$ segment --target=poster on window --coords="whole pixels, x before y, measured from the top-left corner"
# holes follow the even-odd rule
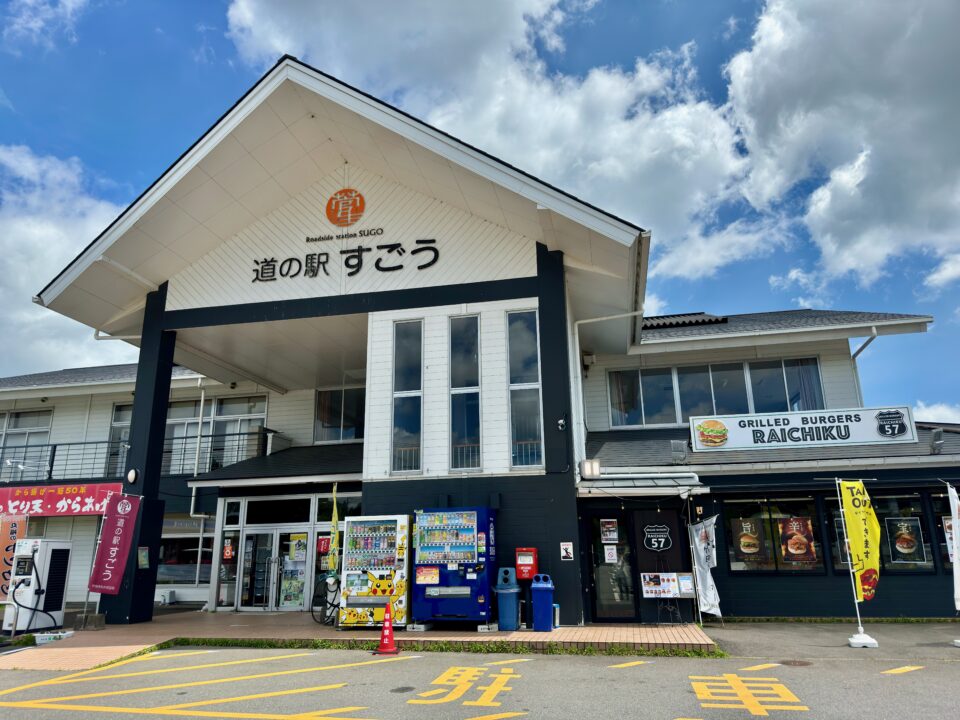
[[[926,559],[920,519],[915,517],[887,517],[885,521],[888,544],[892,563],[925,563]]]
[[[642,595],[645,598],[679,598],[680,596],[678,577],[676,573],[641,573]]]
[[[949,562],[956,563],[954,551],[953,530],[953,519],[949,516],[942,516],[942,524],[944,531],[948,554]]]
[[[601,543],[618,543],[618,523],[617,519],[601,519],[600,523]]]
[[[291,561],[306,561],[307,545],[307,533],[292,533],[290,537],[288,554]]]
[[[839,558],[842,566],[847,567],[849,566],[849,553],[847,545],[845,541],[845,534],[843,524],[843,519],[840,517],[835,517],[834,520],[837,545],[840,549]]]
[[[780,532],[781,557],[785,562],[800,563],[813,563],[817,561],[816,549],[814,542],[812,520],[808,517],[790,517],[777,519]]]
[[[618,561],[617,545],[604,545],[604,564],[616,564]]]
[[[740,561],[755,562],[766,560],[766,545],[764,541],[764,537],[762,521],[757,518],[733,518],[731,522],[732,535],[735,558]]]

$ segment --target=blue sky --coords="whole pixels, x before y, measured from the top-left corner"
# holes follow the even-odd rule
[[[960,419],[960,379],[950,369],[960,330],[960,153],[952,125],[960,107],[960,89],[950,74],[960,57],[949,31],[960,23],[956,2],[925,0],[913,3],[758,0],[522,0],[476,4],[369,2],[364,12],[327,2],[208,2],[11,0],[4,6],[0,58],[0,241],[4,247],[0,300],[11,310],[0,326],[15,349],[0,361],[0,373],[9,374],[136,357],[118,343],[95,344],[86,329],[62,326],[29,303],[32,296],[122,208],[141,192],[241,95],[282,52],[290,52],[654,232],[649,304],[654,310],[733,313],[809,306],[929,314],[937,319],[929,334],[881,338],[860,359],[866,403],[924,404],[928,417]]]

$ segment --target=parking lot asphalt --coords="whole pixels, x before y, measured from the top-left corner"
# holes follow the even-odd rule
[[[172,648],[82,673],[7,671],[0,675],[0,716],[23,719],[148,717],[165,718],[247,718],[251,720],[308,720],[346,718],[360,720],[449,719],[478,720],[592,718],[648,718],[662,720],[765,717],[885,719],[956,717],[955,681],[960,675],[960,649],[948,645],[952,636],[925,648],[923,630],[908,653],[890,643],[891,651],[844,652],[835,634],[846,630],[837,626],[812,633],[806,628],[771,631],[763,644],[762,627],[739,636],[751,654],[720,659],[547,655],[514,656],[467,653],[404,653],[397,656],[376,656],[364,651]],[[829,653],[809,650],[830,641]]]

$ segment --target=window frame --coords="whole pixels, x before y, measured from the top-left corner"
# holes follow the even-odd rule
[[[542,367],[540,326],[538,308],[518,308],[504,311],[504,315],[506,375],[506,395],[509,423],[509,430],[507,448],[511,471],[525,471],[536,470],[545,468],[544,426],[542,382]],[[522,465],[514,464],[513,442],[514,443],[512,394],[514,390],[524,390],[526,389],[536,389],[538,393],[538,415],[539,449],[540,462],[536,464]],[[533,313],[536,331],[537,365],[537,379],[535,383],[512,383],[510,377],[510,331],[509,324],[511,314]]]
[[[423,474],[423,421],[424,351],[425,331],[426,323],[423,317],[403,319],[395,319],[391,325],[391,383],[389,471],[391,476],[411,476]],[[405,397],[418,397],[420,401],[420,426],[418,452],[418,468],[409,470],[394,470],[394,453],[395,413],[396,399]],[[414,391],[407,390],[403,391],[396,391],[396,360],[397,356],[396,339],[396,330],[398,325],[406,323],[418,323],[420,327],[420,376],[419,389]]]
[[[337,386],[322,386],[315,389],[314,396],[314,400],[313,445],[330,445],[353,444],[364,443],[364,437],[343,440],[343,423],[345,411],[345,405],[343,401],[345,391],[361,389],[364,391],[364,418],[366,417],[365,413],[366,405],[366,385],[361,383],[354,384],[344,384]],[[317,440],[317,412],[320,392],[330,392],[332,391],[339,391],[341,395],[340,428],[340,440]]]
[[[718,365],[741,365],[743,373],[748,407],[747,415],[766,414],[771,413],[756,413],[749,366],[751,362],[775,360],[780,361],[785,393],[789,404],[789,396],[785,365],[785,361],[808,360],[815,360],[824,408],[800,411],[791,411],[788,404],[786,409],[779,412],[815,412],[828,409],[825,394],[820,353],[810,355],[792,355],[775,358],[755,358],[747,360],[734,360],[710,362],[694,362],[665,366],[634,367],[614,366],[605,369],[605,377],[608,426],[610,430],[628,430],[687,427],[689,422],[684,422],[680,399],[678,372],[682,368],[707,366],[710,385],[710,391],[713,414],[717,414],[713,375],[713,366]],[[664,370],[668,368],[671,370],[674,398],[675,423],[646,423],[643,395],[642,371]],[[641,424],[619,425],[614,423],[614,418],[610,382],[611,373],[634,372],[638,374],[638,378]]]
[[[173,582],[163,582],[157,581],[158,589],[172,587],[185,587],[195,588],[208,586],[212,581],[213,556],[217,553],[216,542],[217,534],[215,524],[211,518],[200,518],[200,533],[170,533],[161,535],[161,541],[166,540],[195,539],[197,546],[197,560],[193,583]],[[202,564],[202,558],[204,550],[203,541],[207,538],[211,538],[211,580],[201,583],[199,579]]]
[[[466,472],[483,471],[483,402],[482,351],[482,326],[481,314],[477,312],[452,315],[447,317],[448,380],[449,456],[449,472]],[[453,436],[453,401],[454,395],[470,395],[477,394],[478,416],[478,463],[474,466],[454,467]],[[453,387],[453,336],[452,327],[454,319],[475,318],[477,331],[477,386]]]

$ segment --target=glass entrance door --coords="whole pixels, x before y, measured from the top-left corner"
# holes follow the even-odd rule
[[[241,589],[238,602],[241,609],[269,609],[271,603],[275,554],[275,532],[251,532],[244,535],[241,574]]]
[[[313,533],[309,530],[246,531],[243,539],[239,595],[236,606],[242,610],[306,610],[307,590],[309,586],[310,539]]]
[[[635,584],[634,560],[630,545],[630,529],[624,515],[613,512],[591,517],[591,546],[593,619],[603,621],[638,621],[638,611]]]
[[[298,531],[296,532],[278,532],[277,582],[274,594],[274,604],[277,609],[288,610],[304,610],[307,595],[308,579],[308,558],[310,531]]]

